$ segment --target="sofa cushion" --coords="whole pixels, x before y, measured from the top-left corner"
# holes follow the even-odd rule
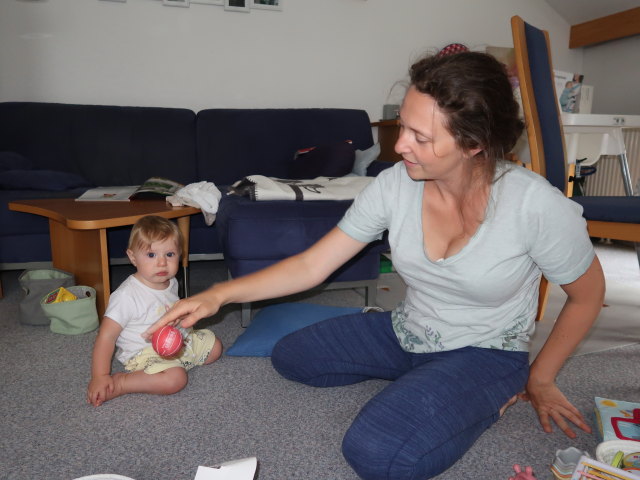
[[[33,168],[32,162],[24,156],[16,152],[10,151],[0,151],[0,172],[17,169],[29,170]]]
[[[68,172],[49,170],[19,170],[17,169],[0,172],[0,189],[11,190],[34,190],[57,191],[63,191],[83,187],[88,187],[92,186],[90,182],[80,175]]]
[[[255,202],[245,197],[234,195],[224,195],[221,200],[215,225],[217,229],[226,265],[233,277],[245,275],[266,267],[278,261],[302,251],[309,247],[334,227],[351,204],[353,200],[333,201],[275,201]],[[354,257],[329,276],[327,282],[342,281],[368,280],[377,278],[379,274],[379,254],[388,248],[387,240],[373,241]]]
[[[239,336],[231,347],[226,351],[226,355],[235,356],[270,356],[274,346],[283,337],[300,329],[330,318],[359,312],[363,308],[351,307],[340,307],[310,304],[306,303],[283,303],[265,307],[256,314],[246,331]]]
[[[375,145],[365,150],[356,150],[355,153],[354,165],[353,166],[352,173],[359,176],[366,176],[368,172],[367,170],[372,163],[379,157],[381,149],[380,144],[376,143]]]
[[[39,169],[51,169],[78,173],[96,186],[137,185],[154,176],[166,177],[184,184],[197,182],[195,150],[195,113],[191,110],[175,108],[141,107],[98,105],[82,105],[28,102],[0,102],[0,151],[16,152],[26,157]]]
[[[42,262],[51,260],[51,254],[49,234],[49,222],[47,217],[9,210],[8,203],[25,199],[48,198],[73,198],[83,193],[85,188],[63,191],[17,190],[6,190],[0,189],[0,226],[0,263],[7,263]]]
[[[372,129],[366,111],[351,109],[304,109],[209,109],[198,112],[197,121],[197,149],[198,175],[201,180],[211,181],[218,185],[230,185],[246,176],[255,175],[283,178],[288,177],[288,166],[294,152],[301,148],[320,145],[326,145],[351,139],[355,149],[366,149],[373,145]]]
[[[221,200],[216,221],[219,232],[223,234],[222,244],[226,246],[225,257],[236,259],[249,259],[260,258],[281,259],[304,250],[334,227],[344,214],[351,204],[353,200],[329,201],[310,201],[298,202],[285,200],[258,202],[236,195],[224,195]]]
[[[5,235],[49,234],[49,223],[46,217],[38,215],[9,210],[8,205],[11,202],[29,199],[52,198],[74,198],[83,193],[85,188],[72,190],[62,191],[14,190],[6,190],[0,189],[0,204],[4,207],[0,209],[0,236]]]
[[[344,141],[332,144],[310,147],[296,151],[288,166],[288,178],[293,179],[312,179],[320,176],[329,177],[340,177],[351,173],[354,165],[355,155],[355,150],[351,141]]]

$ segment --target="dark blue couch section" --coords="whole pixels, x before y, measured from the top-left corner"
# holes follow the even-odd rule
[[[301,252],[336,225],[336,219],[340,219],[351,204],[351,201],[307,201],[303,202],[285,201],[277,201],[255,202],[243,197],[231,195],[223,198],[223,205],[216,220],[220,232],[225,234],[222,244],[228,244],[227,251],[233,258],[244,259],[260,257],[266,259],[278,259]],[[229,238],[237,237],[244,241],[230,242]]]
[[[35,169],[69,172],[80,175],[96,186],[137,185],[152,176],[164,176],[186,184],[203,180],[212,181],[224,192],[226,186],[250,174],[287,177],[287,163],[300,148],[351,140],[356,149],[365,149],[374,144],[369,119],[365,111],[345,109],[208,109],[197,114],[187,109],[82,105],[26,102],[0,102],[0,152],[14,152],[28,159]],[[84,188],[57,192],[25,189],[0,190],[0,264],[51,260],[47,218],[9,211],[6,205],[13,200],[58,197],[75,198],[83,192]],[[318,228],[317,217],[303,229],[303,236],[296,240],[282,238],[273,245],[293,254],[335,224],[349,202],[339,205],[322,204],[317,210],[326,209],[325,215],[332,220]],[[206,227],[201,214],[191,218],[190,252],[194,254],[218,254],[223,252],[216,225]],[[108,233],[109,253],[112,258],[124,257],[129,227],[109,229]],[[252,203],[248,208],[266,208]],[[295,211],[301,207],[288,205]]]
[[[186,109],[53,104],[22,102],[0,103],[0,151],[13,151],[21,154],[33,162],[35,169],[58,170],[80,174],[93,184],[102,186],[139,184],[151,176],[164,176],[183,183],[190,183],[197,180],[195,142],[195,113]]]
[[[353,201],[306,201],[302,202],[280,201],[254,202],[247,198],[231,195],[222,199],[216,223],[226,263],[233,277],[237,277],[259,270],[287,257],[301,252],[309,247],[335,226]],[[379,254],[387,248],[386,242],[379,241],[370,243],[359,255],[333,274],[327,281],[342,281],[369,280],[377,278],[379,274]]]
[[[367,113],[361,110],[339,109],[211,109],[198,112],[197,119],[197,144],[198,174],[201,179],[212,181],[218,185],[229,185],[246,176],[254,174],[288,179],[287,164],[298,149],[352,140],[355,149],[365,150],[373,145],[372,131]]]
[[[186,184],[197,181],[195,128],[196,114],[186,109],[81,105],[25,102],[0,103],[0,152],[16,152],[29,160],[35,170],[52,170],[79,174],[95,186],[138,185],[151,176],[164,176]],[[9,211],[6,205],[12,200],[59,197],[78,197],[86,188],[63,191],[25,190],[0,190],[0,263],[19,263],[35,261],[47,261],[51,260],[47,219],[34,215]],[[204,225],[203,221],[194,217],[191,243],[200,247],[199,253],[211,252],[212,246],[220,251],[215,232]],[[108,234],[110,255],[114,257],[123,257],[129,232],[130,228],[110,230]]]
[[[315,146],[331,145],[351,139],[355,149],[364,150],[374,145],[370,123],[366,111],[345,109],[268,109],[256,110],[234,109],[211,109],[198,112],[197,128],[199,177],[225,186],[252,174],[290,179],[289,164],[297,150]],[[222,197],[216,221],[216,226],[225,261],[233,277],[241,276],[261,269],[309,247],[335,226],[352,202],[348,201],[322,201],[302,202],[280,201],[254,202],[242,197],[231,195]],[[387,247],[381,242],[375,242],[333,274],[327,281],[358,281],[376,279],[379,274],[379,253]]]
[[[79,196],[85,189],[60,192],[25,190],[0,190],[0,263],[19,263],[35,261],[51,261],[48,219],[40,216],[18,212],[10,211],[6,205],[11,201],[39,198],[66,198]]]

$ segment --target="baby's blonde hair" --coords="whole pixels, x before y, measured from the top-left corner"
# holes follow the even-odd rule
[[[133,250],[145,250],[149,249],[152,243],[165,240],[169,238],[175,238],[179,252],[177,253],[181,253],[184,240],[181,232],[175,223],[165,218],[158,216],[150,215],[141,218],[134,224],[129,238],[128,249]]]

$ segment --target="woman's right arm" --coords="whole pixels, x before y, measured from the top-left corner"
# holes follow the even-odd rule
[[[198,320],[213,315],[224,305],[231,303],[241,303],[280,297],[307,290],[320,284],[334,271],[363,249],[368,244],[354,239],[335,226],[331,231],[306,250],[257,272],[215,285],[196,295],[177,302],[171,310],[145,332],[147,338],[162,325],[179,323],[185,328],[194,325]]]

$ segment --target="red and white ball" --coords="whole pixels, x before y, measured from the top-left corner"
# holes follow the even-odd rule
[[[178,353],[183,348],[183,339],[180,330],[172,326],[166,325],[153,333],[151,342],[153,348],[160,356],[167,357],[171,357]]]

